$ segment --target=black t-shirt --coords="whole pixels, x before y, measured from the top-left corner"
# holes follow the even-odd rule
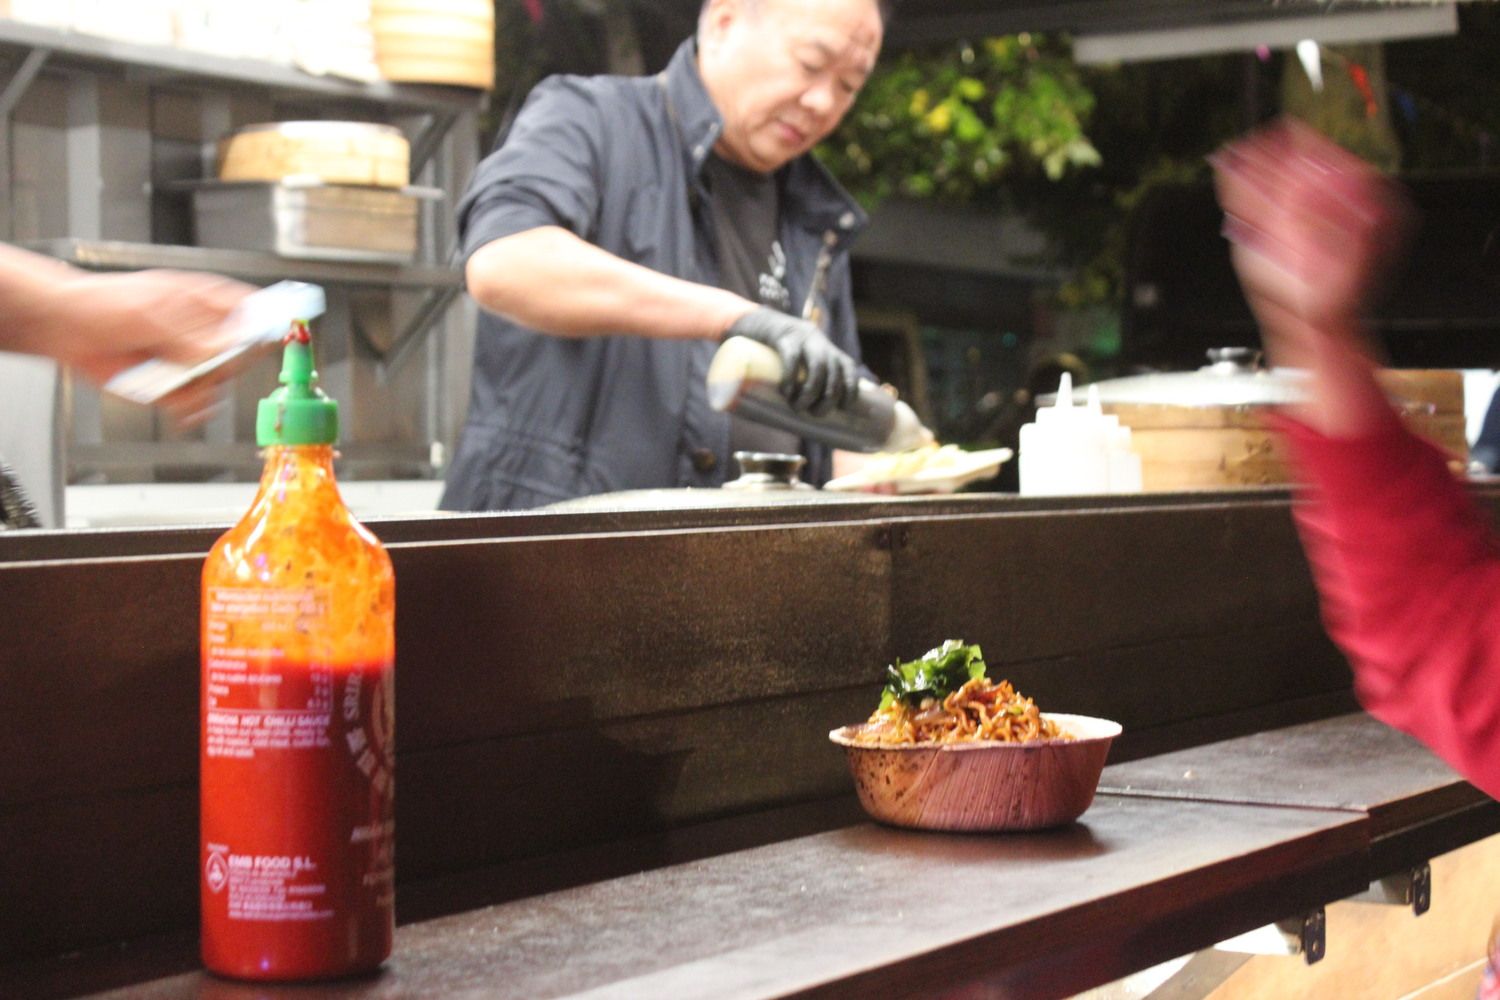
[[[790,311],[790,299],[785,283],[786,259],[778,238],[780,195],[775,175],[755,173],[712,154],[705,163],[705,177],[709,192],[721,286],[749,300],[782,311]],[[731,417],[731,451],[753,451],[798,454],[802,444],[795,435],[738,418]]]

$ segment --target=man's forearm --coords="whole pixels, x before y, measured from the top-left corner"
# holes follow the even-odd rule
[[[620,333],[666,338],[717,338],[737,319],[755,308],[754,304],[728,291],[676,278],[624,260],[585,241],[563,228],[547,226],[516,234],[485,245],[471,256],[465,272],[469,293],[484,308],[541,331],[560,336],[583,337]]]

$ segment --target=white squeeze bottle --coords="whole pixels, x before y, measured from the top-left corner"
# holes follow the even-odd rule
[[[1019,484],[1022,495],[1055,495],[1111,493],[1111,468],[1118,463],[1122,488],[1128,476],[1128,459],[1112,459],[1112,453],[1123,447],[1128,450],[1128,428],[1120,428],[1116,417],[1102,415],[1096,390],[1091,388],[1089,406],[1074,406],[1071,373],[1062,375],[1054,407],[1038,407],[1034,422],[1021,427],[1019,438]]]
[[[1089,413],[1104,425],[1107,465],[1108,493],[1142,492],[1142,458],[1132,448],[1132,431],[1130,427],[1121,424],[1117,415],[1103,414],[1097,385],[1090,385],[1088,389],[1087,402]]]

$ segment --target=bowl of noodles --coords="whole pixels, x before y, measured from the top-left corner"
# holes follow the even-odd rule
[[[1122,728],[1114,722],[1083,716],[1041,712],[1032,700],[1019,694],[1008,681],[990,681],[979,647],[952,639],[918,659],[890,667],[880,705],[866,722],[833,730],[829,739],[844,748],[862,807],[878,822],[909,828],[970,832],[1037,830],[1073,822],[1090,807],[1111,744]]]

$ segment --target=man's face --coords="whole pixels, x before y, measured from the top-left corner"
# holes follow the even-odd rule
[[[699,68],[709,94],[724,120],[724,132],[715,150],[724,158],[757,172],[771,172],[810,149],[835,129],[872,70],[881,45],[883,26],[876,0],[712,0],[704,14],[699,35]]]

